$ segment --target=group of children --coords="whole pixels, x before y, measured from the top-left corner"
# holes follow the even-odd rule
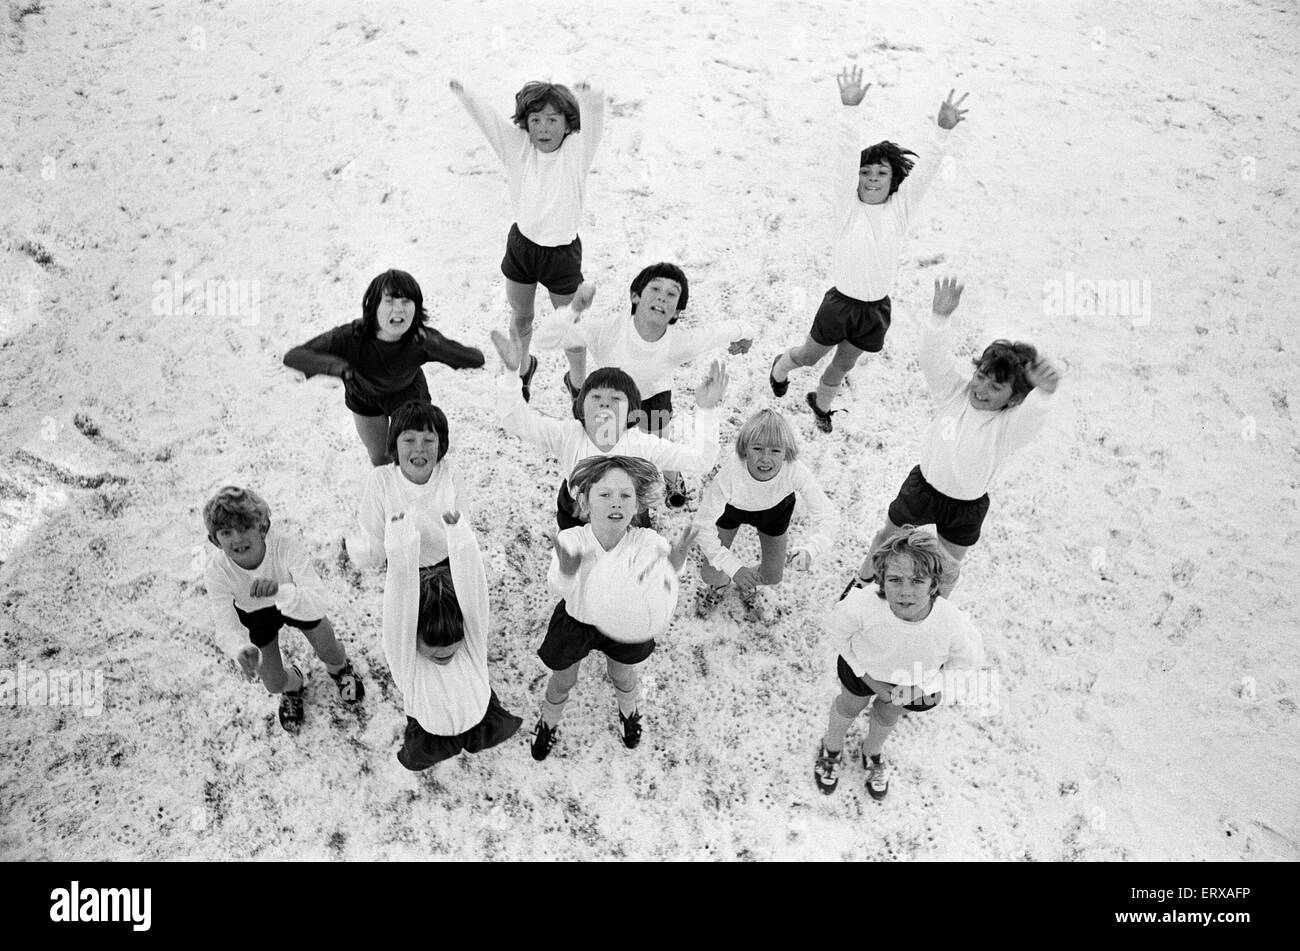
[[[656,263],[641,270],[628,288],[631,312],[590,315],[596,288],[583,280],[579,234],[585,187],[603,125],[603,96],[591,87],[528,83],[517,95],[512,124],[455,80],[450,85],[506,168],[514,214],[501,266],[511,315],[508,333],[489,334],[504,371],[497,401],[502,428],[561,461],[548,583],[557,600],[537,655],[550,671],[533,734],[532,756],[544,760],[557,742],[562,712],[587,654],[604,653],[624,745],[636,748],[644,731],[637,672],[668,627],[679,597],[679,574],[696,543],[703,555],[695,611],[704,618],[735,588],[751,621],[765,618],[760,589],[829,556],[840,515],[799,455],[793,427],[776,409],[761,408],[743,423],[687,529],[671,544],[652,524],[660,500],[678,509],[688,501],[682,473],[707,474],[717,462],[727,369],[715,360],[695,392],[690,426],[673,426],[672,376],[682,364],[723,346],[734,356],[749,351],[756,329],[744,320],[678,328],[689,297],[688,278],[676,264]],[[287,352],[283,362],[306,375],[336,375],[372,465],[345,550],[361,568],[386,565],[381,642],[408,719],[398,761],[415,772],[463,751],[478,752],[507,740],[522,726],[492,691],[486,657],[490,609],[485,569],[467,514],[472,503],[451,457],[449,419],[431,400],[422,364],[438,361],[456,369],[483,367],[484,354],[430,328],[418,282],[404,271],[375,276],[362,297],[362,316]],[[949,324],[963,291],[955,279],[938,280],[921,347],[921,368],[939,409],[920,454],[856,575],[824,624],[842,646],[836,668],[841,686],[814,760],[813,779],[823,793],[835,790],[847,728],[870,706],[870,725],[862,749],[868,792],[879,800],[889,788],[883,743],[903,713],[939,705],[940,670],[978,667],[983,659],[981,639],[966,614],[946,600],[989,507],[987,489],[1005,459],[1039,433],[1052,406],[1059,374],[1027,344],[996,340],[974,361],[974,374],[952,360]],[[856,67],[838,76],[843,115],[832,196],[838,229],[829,288],[805,341],[771,361],[768,382],[776,398],[784,397],[791,372],[835,353],[808,401],[818,430],[831,432],[832,402],[849,368],[884,345],[900,248],[920,201],[965,111],[951,93],[939,108],[934,140],[920,157],[886,140],[858,152],[852,116],[868,89]],[[301,544],[271,529],[269,507],[251,490],[226,486],[203,509],[208,538],[222,550],[205,575],[219,639],[244,673],[281,697],[280,722],[292,733],[302,724],[304,677],[297,665],[284,670],[277,637],[284,624],[302,629],[346,703],[360,703],[365,691],[327,619],[323,589]],[[532,347],[565,350],[572,419],[554,419],[529,406],[537,360]],[[747,565],[731,549],[743,524],[757,531],[761,559]],[[548,289],[555,312],[533,329],[537,284]],[[812,526],[792,547],[788,527],[799,505]]]

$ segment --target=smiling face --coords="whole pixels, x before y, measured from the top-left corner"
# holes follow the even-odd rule
[[[403,430],[396,439],[396,452],[398,465],[404,476],[410,481],[417,484],[424,484],[429,480],[438,459],[440,444],[438,434],[432,431],[416,430]]]
[[[584,427],[590,439],[603,449],[611,448],[626,431],[629,408],[625,394],[612,388],[593,388],[586,395],[582,408]]]
[[[594,531],[601,534],[618,534],[626,530],[637,513],[637,502],[635,485],[630,475],[622,469],[610,468],[600,480],[592,484],[586,496],[589,523]]]
[[[560,147],[568,131],[568,125],[565,116],[551,105],[547,104],[541,109],[527,115],[527,132],[532,145],[543,153],[551,153]]]
[[[889,198],[893,172],[889,163],[864,165],[859,171],[858,194],[860,201],[867,204],[880,204]]]
[[[634,293],[630,296],[634,310],[634,319],[639,325],[655,333],[656,337],[661,336],[670,322],[678,316],[682,288],[678,282],[664,277],[656,277],[647,283],[639,295]]]
[[[464,642],[461,640],[445,646],[430,646],[417,638],[417,652],[422,656],[441,666],[445,666],[451,662]]]
[[[250,571],[259,567],[266,554],[265,533],[259,525],[245,528],[222,528],[217,530],[214,537],[221,550],[238,566]]]
[[[749,475],[757,481],[763,482],[771,480],[781,471],[785,460],[785,450],[778,446],[764,445],[755,443],[747,447],[744,458]]]
[[[1010,381],[1000,383],[994,378],[977,369],[972,378],[969,388],[969,401],[971,406],[977,409],[993,412],[1001,410],[1012,404],[1013,394],[1013,387]]]
[[[410,327],[415,315],[415,302],[386,288],[382,293],[377,310],[376,332],[379,339],[388,342],[398,341]]]
[[[913,558],[904,554],[893,554],[886,560],[883,581],[883,587],[886,600],[895,616],[906,621],[919,621],[927,618],[933,606],[933,596],[939,586],[920,570]]]

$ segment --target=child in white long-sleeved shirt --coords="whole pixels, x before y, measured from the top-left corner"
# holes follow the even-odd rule
[[[1041,431],[1054,404],[1059,380],[1059,371],[1030,344],[997,339],[974,361],[975,375],[953,360],[950,321],[964,288],[951,277],[935,281],[933,313],[923,332],[920,360],[922,371],[938,408],[922,449],[920,464],[914,467],[889,507],[886,522],[873,541],[873,550],[905,524],[921,525],[934,524],[943,548],[956,561],[939,594],[947,598],[956,584],[961,561],[980,536],[982,524],[989,507],[988,487],[1010,455],[1033,440]],[[870,555],[861,566],[857,582],[862,582],[870,567]]]
[[[579,235],[587,178],[603,129],[604,96],[586,83],[578,83],[573,92],[563,85],[530,81],[516,93],[513,124],[506,123],[485,99],[465,90],[458,80],[449,84],[506,168],[514,217],[501,266],[512,316],[510,335],[520,355],[521,390],[526,402],[530,397],[530,386],[538,361],[529,355],[537,283],[546,287],[555,308],[568,303],[582,281],[582,243]],[[584,375],[585,352],[578,348],[567,351],[570,374],[577,380]]]
[[[715,361],[695,394],[697,408],[691,441],[685,445],[652,436],[637,428],[629,412],[641,403],[639,391],[629,375],[616,367],[602,367],[587,377],[574,404],[575,420],[556,420],[530,409],[515,391],[507,375],[498,392],[498,411],[506,431],[550,452],[559,459],[562,472],[571,473],[582,459],[600,455],[625,455],[647,460],[656,466],[703,473],[713,466],[718,454],[718,408],[727,386],[727,375],[724,367]],[[557,496],[557,523],[562,530],[582,524],[568,479],[561,483]],[[518,358],[510,343],[499,331],[490,334],[506,370],[514,371]],[[638,524],[649,525],[647,510],[638,515]]]
[[[908,156],[916,154],[886,140],[859,152],[852,117],[871,85],[862,86],[862,69],[845,67],[838,78],[841,101],[845,108],[840,120],[832,201],[837,227],[831,274],[833,286],[826,292],[805,342],[774,359],[768,380],[776,397],[784,396],[792,369],[817,364],[833,347],[836,351],[815,392],[806,394],[819,430],[832,432],[831,407],[845,375],[865,353],[881,352],[891,319],[891,300],[898,259],[906,236],[924,194],[950,145],[948,132],[963,120],[966,110],[959,108],[966,96],[953,103],[952,92],[939,108],[934,139],[914,167]]]
[[[734,456],[729,456],[706,489],[694,522],[700,529],[699,544],[706,561],[700,568],[704,583],[697,597],[696,612],[705,617],[733,584],[738,588],[752,620],[763,619],[758,586],[780,584],[787,561],[798,570],[808,570],[814,561],[829,553],[840,516],[810,471],[799,459],[795,434],[786,420],[776,411],[764,408],[750,417],[737,433]],[[730,549],[741,524],[754,525],[760,541],[761,559],[758,565],[745,565]],[[806,506],[813,523],[811,532],[787,558],[789,524],[796,505],[796,496]]]
[[[679,589],[677,576],[696,537],[696,528],[690,526],[673,547],[655,531],[632,526],[635,516],[649,507],[660,490],[660,475],[652,464],[626,456],[598,456],[582,461],[570,476],[584,524],[551,535],[555,548],[547,582],[559,598],[538,655],[552,673],[547,683],[542,711],[534,732],[532,755],[538,761],[545,759],[558,739],[558,724],[584,658],[593,650],[606,654],[608,674],[615,690],[624,745],[636,748],[642,734],[637,665],[647,659],[656,647],[654,639],[666,630],[676,606]]]
[[[255,491],[225,485],[205,504],[203,514],[208,540],[222,551],[206,565],[205,582],[218,645],[234,660],[247,680],[258,674],[269,693],[281,695],[279,721],[286,732],[298,733],[303,719],[305,679],[297,664],[285,671],[278,634],[285,624],[301,630],[334,680],[341,700],[352,705],[364,698],[364,684],[354,672],[326,614],[326,599],[323,585],[301,543],[285,534],[270,531],[270,507]]]
[[[567,308],[558,308],[554,316],[539,323],[534,343],[540,349],[585,347],[598,367],[617,367],[630,374],[642,396],[636,425],[651,434],[663,436],[672,418],[672,388],[674,371],[686,362],[727,343],[732,355],[748,352],[754,332],[752,325],[743,320],[726,320],[701,328],[674,329],[689,300],[689,285],[685,273],[675,264],[661,262],[644,267],[630,284],[631,318],[617,312],[597,317],[586,315],[594,294],[594,286],[584,283]],[[686,490],[680,473],[665,469],[666,501],[671,508],[686,505]],[[583,381],[566,377],[573,396]]]
[[[926,712],[941,702],[942,670],[975,670],[983,664],[983,641],[968,617],[938,593],[952,564],[934,536],[907,524],[874,550],[870,559],[877,590],[854,589],[838,602],[825,621],[825,630],[843,643],[836,670],[842,690],[830,707],[828,728],[814,763],[814,780],[826,795],[834,791],[847,730],[858,715],[871,705],[870,725],[862,747],[862,762],[868,774],[867,789],[874,800],[884,799],[889,787],[887,767],[881,756],[884,743],[906,711]]]
[[[502,743],[516,732],[523,722],[504,708],[491,688],[486,658],[490,615],[486,573],[473,531],[459,512],[447,511],[440,516],[446,527],[449,563],[421,570],[423,535],[410,512],[392,514],[385,523],[384,546],[388,564],[384,597],[383,645],[395,685],[401,694],[408,723],[397,759],[407,770],[420,771],[462,752],[477,753]]]

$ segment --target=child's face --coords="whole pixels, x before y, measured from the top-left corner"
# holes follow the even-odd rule
[[[398,436],[396,443],[397,462],[401,471],[409,480],[418,484],[424,484],[430,478],[438,456],[440,441],[437,433],[431,431],[413,430],[404,430]]]
[[[895,616],[906,621],[920,621],[927,617],[932,607],[931,596],[936,587],[929,578],[921,573],[910,556],[895,554],[887,559],[884,572],[883,585],[886,600]]]
[[[634,307],[634,317],[662,331],[678,314],[678,302],[681,296],[681,287],[679,283],[668,278],[658,277],[648,282],[639,295],[633,294],[630,299]]]
[[[992,377],[977,369],[974,374],[970,383],[969,398],[970,405],[977,409],[988,411],[999,411],[1011,404],[1013,388],[1011,381],[999,383]]]
[[[626,430],[629,408],[625,394],[618,390],[610,388],[593,388],[584,399],[583,406],[584,427],[589,437],[598,445],[613,445]]]
[[[754,479],[761,482],[769,481],[781,471],[785,460],[785,451],[782,447],[757,444],[752,444],[747,449],[744,457],[749,475]]]
[[[858,196],[861,202],[868,204],[880,204],[889,198],[892,176],[892,168],[888,163],[865,165],[859,170]]]
[[[214,533],[217,543],[226,556],[241,568],[251,571],[260,565],[266,553],[265,534],[260,525],[243,528],[221,528]]]
[[[527,115],[527,131],[532,145],[543,153],[551,153],[560,147],[568,131],[567,120],[562,112],[557,111],[552,105],[547,104],[541,109]]]
[[[587,502],[589,513],[588,521],[594,530],[610,530],[625,531],[637,513],[637,504],[635,486],[629,474],[621,469],[610,469],[600,480],[592,484],[588,491]]]
[[[463,643],[463,639],[447,646],[430,646],[417,638],[417,652],[422,656],[441,666],[449,664],[455,656]]]
[[[377,336],[382,340],[390,342],[398,340],[410,327],[415,315],[415,303],[406,297],[396,296],[386,288],[382,295],[377,311]]]

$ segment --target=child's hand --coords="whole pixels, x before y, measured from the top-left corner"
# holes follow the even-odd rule
[[[449,87],[453,93],[462,94],[464,90],[462,83],[457,79],[452,79],[449,84]]]
[[[496,349],[505,368],[510,371],[518,371],[521,361],[516,349],[509,337],[498,330],[491,330],[490,335],[493,344]]]
[[[753,592],[761,582],[761,576],[757,568],[753,566],[742,566],[732,577],[732,581],[741,593],[747,595]]]
[[[553,528],[546,532],[555,549],[561,573],[566,576],[574,574],[582,563],[582,554],[580,550],[570,548],[559,537],[559,531]]]
[[[591,305],[595,294],[596,287],[593,283],[583,282],[576,291],[570,303],[571,308],[575,314],[579,314],[588,309]]]
[[[956,278],[948,277],[940,279],[936,279],[932,309],[935,314],[945,318],[949,317],[958,306],[964,286],[957,282]]]
[[[725,393],[728,380],[725,366],[720,361],[713,361],[703,382],[696,390],[695,395],[696,405],[701,409],[711,409],[716,407],[720,404]]]
[[[669,559],[675,572],[680,572],[685,563],[686,556],[696,543],[700,531],[699,527],[692,523],[683,532],[670,552]]]
[[[842,104],[850,106],[856,106],[860,104],[872,84],[868,83],[865,87],[861,84],[862,76],[862,69],[855,64],[852,68],[845,66],[837,78]]]
[[[752,338],[742,338],[730,343],[728,352],[732,355],[737,355],[747,353],[750,349],[752,345]]]
[[[1045,392],[1050,394],[1055,392],[1060,382],[1060,373],[1048,358],[1040,356],[1033,364],[1026,368],[1026,378],[1035,387],[1041,389]]]
[[[798,571],[807,571],[811,567],[812,559],[811,553],[807,549],[799,548],[791,552],[787,559],[788,565]]]
[[[241,648],[236,658],[239,667],[246,680],[252,680],[256,675],[261,663],[261,651],[256,645],[248,644]]]
[[[453,525],[458,523],[461,517],[459,512],[455,511],[447,511],[442,514],[442,518],[445,523],[449,525]]]
[[[260,578],[253,581],[250,590],[250,596],[255,598],[274,597],[278,590],[278,583],[273,580],[264,578]]]
[[[962,121],[968,110],[958,108],[967,97],[969,93],[964,93],[960,99],[953,103],[952,98],[956,89],[952,89],[945,101],[941,104],[936,121],[939,126],[946,130],[950,130]]]

